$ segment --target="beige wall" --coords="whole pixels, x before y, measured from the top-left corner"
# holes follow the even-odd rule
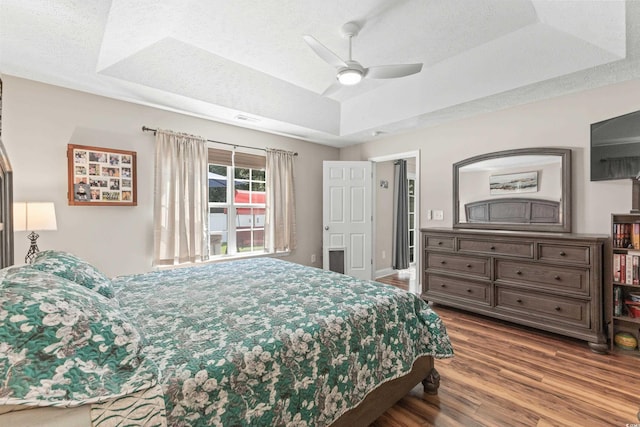
[[[573,232],[610,234],[610,213],[615,212],[628,212],[631,207],[631,181],[625,180],[589,182],[590,124],[608,118],[640,110],[640,80],[635,80],[481,115],[374,141],[356,146],[341,149],[340,160],[358,160],[421,149],[421,210],[420,227],[452,226],[452,164],[466,158],[489,152],[518,148],[539,147],[572,148],[572,172]],[[428,209],[444,209],[444,221],[427,220]]]
[[[309,265],[313,253],[318,258],[314,266],[321,266],[322,226],[322,160],[338,160],[338,149],[280,136],[250,130],[167,111],[115,100],[8,76],[3,76],[3,139],[14,170],[14,201],[54,201],[56,207],[58,231],[41,231],[39,242],[40,250],[55,248],[71,252],[83,257],[111,276],[147,271],[151,269],[153,239],[153,190],[154,144],[153,134],[140,131],[143,125],[202,135],[206,138],[256,147],[274,147],[298,152],[295,169],[298,247],[287,260]],[[138,207],[67,206],[66,144],[86,145],[137,151],[138,162]],[[28,248],[27,232],[15,232],[16,262],[21,262]]]
[[[322,160],[360,160],[421,149],[421,209],[420,226],[450,226],[452,222],[452,163],[483,153],[514,148],[539,147],[564,147],[573,149],[573,228],[575,232],[609,234],[611,212],[628,212],[631,206],[631,184],[628,180],[589,182],[589,124],[640,109],[640,80],[631,81],[482,115],[338,150],[333,148],[289,138],[255,131],[7,76],[3,76],[3,139],[14,169],[14,195],[16,201],[55,201],[58,218],[58,231],[43,231],[39,240],[41,249],[55,248],[77,253],[101,268],[110,276],[151,270],[152,232],[153,136],[140,130],[142,125],[177,130],[256,147],[274,146],[300,152],[296,162],[296,181],[298,236],[298,249],[287,259],[310,265],[311,254],[317,254],[317,266],[321,266],[322,212]],[[138,153],[138,207],[67,207],[67,190],[66,147],[68,143],[134,150]],[[20,261],[28,246],[25,232],[16,232],[16,260]],[[426,220],[428,209],[444,209],[444,221]]]
[[[375,265],[376,271],[387,270],[381,275],[389,274],[392,264],[393,209],[394,181],[394,160],[375,163],[376,173],[376,182],[374,184],[377,189],[376,194],[375,227]],[[388,182],[388,188],[380,188],[380,180],[384,180]],[[373,275],[378,276],[378,274]]]

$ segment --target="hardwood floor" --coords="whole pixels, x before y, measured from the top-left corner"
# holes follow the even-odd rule
[[[376,427],[419,426],[624,426],[640,424],[637,413],[640,408],[640,357],[616,355],[600,355],[592,353],[585,342],[531,329],[434,304],[434,309],[443,319],[454,348],[455,355],[452,359],[436,360],[436,368],[442,377],[438,396],[424,395],[420,385],[372,424]],[[378,280],[408,290],[408,281],[389,276]]]

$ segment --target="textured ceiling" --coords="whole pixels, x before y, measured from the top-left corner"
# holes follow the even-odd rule
[[[17,76],[116,98],[339,147],[371,140],[377,136],[403,132],[466,116],[630,79],[640,78],[640,1],[446,0],[324,0],[232,0],[0,0],[0,73]],[[364,79],[359,85],[343,88],[329,97],[320,95],[335,81],[336,70],[318,57],[303,40],[303,34],[311,35],[343,59],[348,58],[348,40],[340,36],[343,23],[356,20],[363,28],[353,41],[353,57],[365,67],[389,64],[424,63],[421,73],[393,80]]]

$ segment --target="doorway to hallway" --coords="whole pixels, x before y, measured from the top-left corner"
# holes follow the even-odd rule
[[[408,281],[412,290],[420,288],[420,281],[416,272],[420,270],[419,212],[420,204],[419,178],[420,162],[419,150],[385,156],[369,158],[373,163],[375,174],[373,190],[375,200],[374,207],[373,241],[374,279],[394,274]],[[393,242],[394,238],[393,227],[394,179],[394,161],[402,159],[407,160],[408,207],[407,212],[408,218],[409,268],[405,270],[393,270],[392,263]]]

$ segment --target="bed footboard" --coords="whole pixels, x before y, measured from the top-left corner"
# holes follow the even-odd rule
[[[434,368],[434,358],[430,356],[422,356],[416,360],[411,371],[406,375],[383,384],[374,390],[357,406],[344,414],[332,424],[332,427],[351,427],[368,426],[387,410],[403,397],[407,395],[414,387],[422,382],[425,393],[432,394],[437,394],[440,381],[440,376]]]

